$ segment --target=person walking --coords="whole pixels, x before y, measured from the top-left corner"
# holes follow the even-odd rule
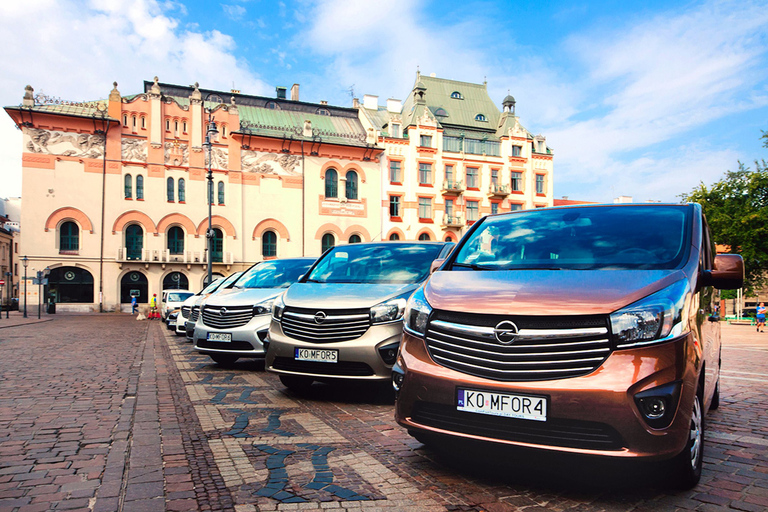
[[[764,332],[764,330],[766,319],[766,308],[764,302],[761,302],[756,309],[756,313],[757,329],[758,332]]]
[[[132,314],[135,314],[137,311],[138,306],[137,297],[134,295],[131,300]]]

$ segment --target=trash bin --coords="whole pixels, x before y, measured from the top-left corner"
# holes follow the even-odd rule
[[[50,314],[55,314],[56,312],[56,303],[52,299],[48,301],[47,306],[47,313]]]

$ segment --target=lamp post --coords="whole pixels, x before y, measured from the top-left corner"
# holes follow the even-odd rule
[[[11,288],[13,287],[12,274],[9,270],[5,275],[6,275],[7,279],[7,287],[8,308],[6,311],[6,318],[9,318],[9,314],[11,306]]]
[[[21,258],[24,269],[24,303],[23,318],[27,318],[27,268],[29,259],[26,255]]]
[[[208,152],[208,160],[207,177],[208,185],[207,189],[208,213],[208,228],[206,234],[207,266],[207,271],[206,286],[212,282],[212,262],[213,240],[212,220],[213,186],[212,161],[212,144],[218,134],[218,131],[210,108],[208,114],[208,120],[204,145]],[[202,104],[205,109],[205,102],[215,93],[208,93]]]

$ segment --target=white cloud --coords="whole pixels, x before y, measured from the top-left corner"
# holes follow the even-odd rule
[[[246,8],[240,5],[222,4],[222,7],[224,11],[230,19],[237,21],[243,18],[243,17],[247,12]]]

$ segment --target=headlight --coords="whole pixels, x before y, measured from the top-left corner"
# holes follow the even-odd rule
[[[271,298],[253,306],[253,316],[268,314],[271,312],[275,298]]]
[[[403,316],[406,304],[406,300],[403,298],[397,298],[379,304],[372,307],[370,311],[371,321],[374,324],[389,322],[400,320]]]
[[[685,324],[691,295],[687,280],[681,280],[653,294],[610,315],[612,332],[617,348],[623,348],[663,342],[684,333],[686,329]]]
[[[276,297],[272,301],[272,317],[278,320],[280,320],[282,316],[283,312],[285,308],[285,304],[283,298],[284,293],[282,293]]]
[[[426,334],[427,323],[432,309],[426,300],[422,286],[416,290],[407,302],[404,315],[405,319],[404,324],[404,330],[411,334],[422,337]]]

